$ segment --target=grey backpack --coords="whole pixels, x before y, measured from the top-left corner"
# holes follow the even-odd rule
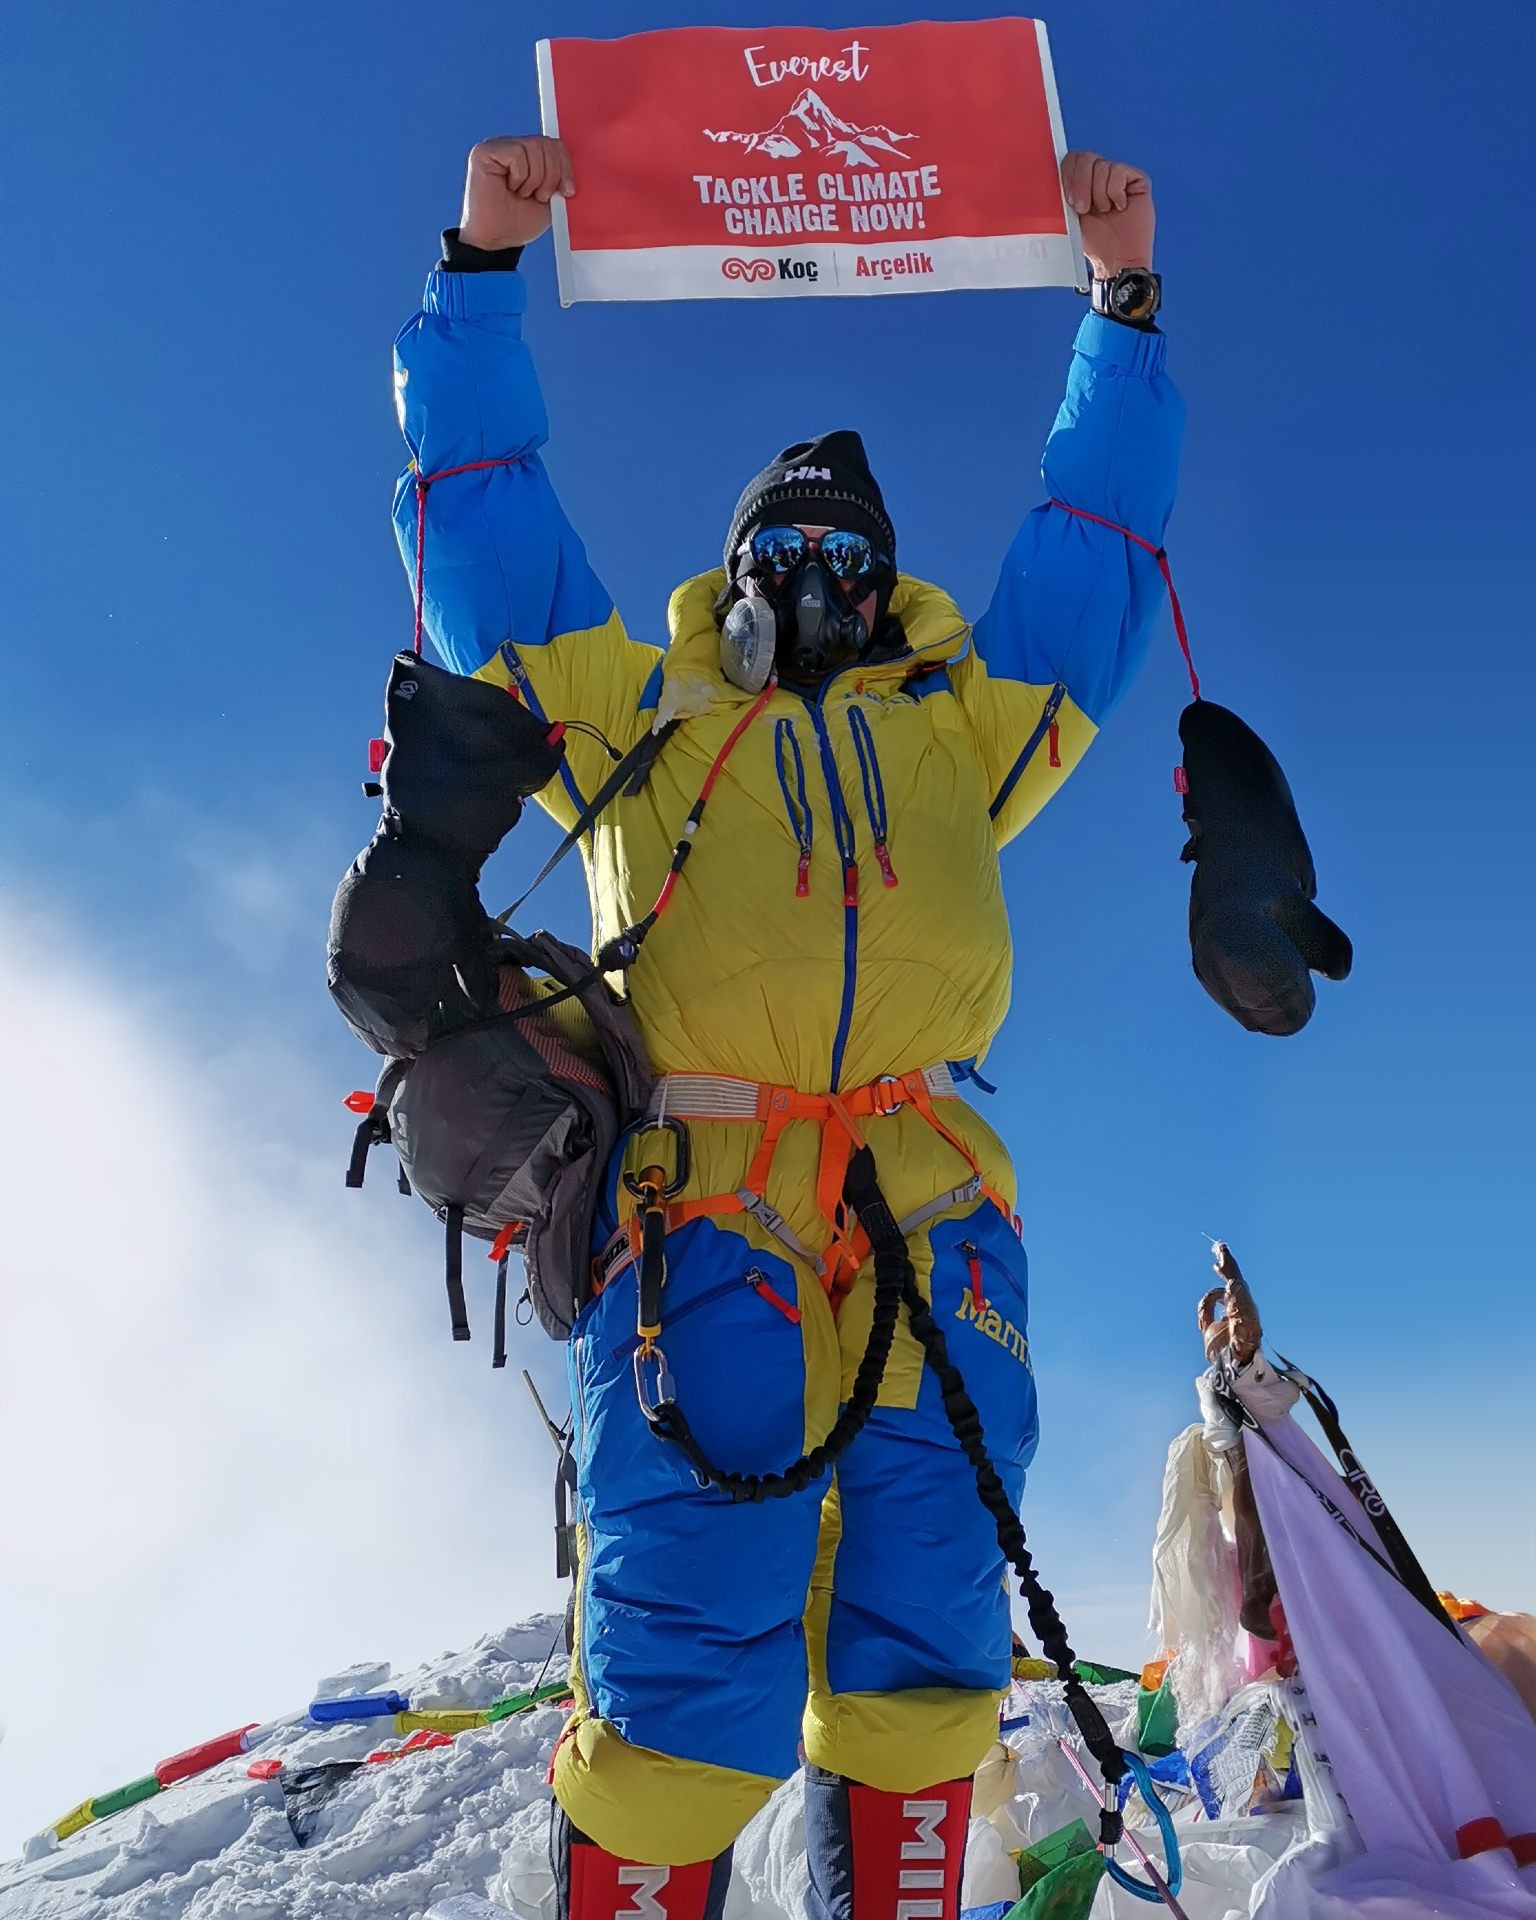
[[[385,802],[378,831],[343,879],[333,904],[326,966],[331,994],[353,1031],[387,1061],[373,1094],[352,1095],[347,1104],[360,1114],[346,1184],[361,1187],[370,1148],[388,1142],[399,1154],[401,1190],[418,1194],[446,1225],[446,1277],[455,1339],[470,1338],[463,1269],[463,1235],[489,1241],[496,1266],[495,1365],[504,1366],[507,1268],[513,1250],[526,1262],[526,1300],[548,1333],[564,1340],[589,1293],[591,1224],[603,1171],[621,1133],[644,1115],[652,1079],[637,1024],[604,977],[632,962],[637,941],[609,941],[597,959],[547,932],[519,935],[485,913],[477,891],[481,866],[519,816],[524,798],[548,782],[561,763],[563,729],[539,721],[505,691],[402,653],[395,658],[388,689],[380,784],[369,788]],[[536,877],[536,886],[577,843],[612,799],[643,784],[669,729],[649,733],[621,759]]]
[[[360,1123],[346,1182],[360,1187],[368,1150],[389,1142],[398,1154],[403,1189],[416,1192],[446,1225],[446,1283],[456,1341],[471,1338],[463,1274],[463,1235],[490,1242],[496,1273],[494,1366],[504,1366],[508,1259],[515,1250],[525,1263],[525,1298],[550,1336],[565,1340],[588,1294],[593,1211],[603,1171],[623,1129],[644,1114],[652,1078],[631,1011],[594,972],[591,957],[543,930],[530,936],[502,935],[494,951],[501,979],[501,1012],[439,1037],[414,1059],[390,1061],[380,1076],[371,1107]],[[556,991],[577,1001],[590,1021],[598,1046],[577,1047],[546,1007]]]

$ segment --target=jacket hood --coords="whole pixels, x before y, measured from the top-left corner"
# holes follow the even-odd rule
[[[704,712],[715,706],[742,704],[752,697],[726,679],[721,668],[714,607],[727,582],[723,569],[716,568],[685,581],[673,592],[668,607],[669,643],[662,665],[662,687],[658,703],[657,721]],[[906,631],[910,652],[894,659],[859,666],[862,680],[897,685],[918,667],[942,664],[961,658],[969,650],[971,630],[951,597],[937,586],[900,574],[888,608]]]

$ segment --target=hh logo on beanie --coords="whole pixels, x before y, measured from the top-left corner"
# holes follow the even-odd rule
[[[836,430],[788,447],[750,482],[737,504],[726,542],[724,558],[727,574],[734,578],[741,545],[756,528],[772,524],[828,525],[865,535],[894,570],[896,554],[895,534],[879,486],[872,475],[861,436],[852,430]]]

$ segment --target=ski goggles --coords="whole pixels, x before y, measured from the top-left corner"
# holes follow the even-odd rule
[[[881,557],[870,540],[862,534],[835,529],[813,538],[794,525],[760,527],[750,538],[749,548],[754,565],[777,574],[789,574],[815,549],[829,571],[840,582],[856,581],[873,572]]]

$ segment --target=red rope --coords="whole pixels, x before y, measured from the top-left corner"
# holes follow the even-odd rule
[[[439,480],[469,472],[482,471],[511,463],[519,456],[504,456],[499,458],[468,463],[442,470],[430,475],[423,475],[418,470],[415,483],[417,512],[416,519],[416,548],[415,561],[413,650],[418,655],[422,653],[424,612],[424,574],[426,521],[425,514],[427,490]]]
[[[1098,515],[1053,497],[1050,504],[1068,513],[1088,520],[1119,533],[1154,556],[1167,590],[1177,637],[1190,680],[1194,698],[1200,699],[1200,684],[1193,662],[1184,615],[1173,581],[1166,550],[1123,526]]]
[[[771,678],[761,694],[742,716],[730,733],[711,766],[689,816],[679,848],[674,852],[674,861],[647,919],[653,923],[660,916],[670,899],[682,870],[681,849],[689,845],[724,765],[747,728],[768,703],[777,688],[776,676]]]

